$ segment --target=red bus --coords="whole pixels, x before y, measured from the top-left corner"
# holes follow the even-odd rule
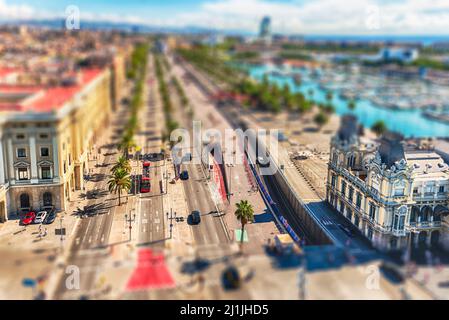
[[[150,177],[142,177],[140,185],[140,192],[143,193],[149,193],[151,189]]]
[[[145,161],[144,163],[143,161],[143,176],[148,177],[150,176],[149,171],[151,163],[149,161]]]

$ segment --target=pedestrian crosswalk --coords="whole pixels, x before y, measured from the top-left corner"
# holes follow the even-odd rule
[[[328,218],[321,218],[321,221],[323,225],[328,226],[334,225],[334,222],[332,221]]]

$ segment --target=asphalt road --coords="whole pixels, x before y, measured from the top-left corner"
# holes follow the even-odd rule
[[[187,220],[191,225],[196,245],[213,244],[224,244],[229,241],[226,234],[219,217],[214,214],[216,211],[215,203],[211,198],[211,196],[207,182],[200,164],[184,164],[183,168],[189,172],[189,180],[178,181],[183,184],[187,200],[189,211],[198,210],[201,214],[201,222],[198,224],[192,224],[189,219]]]
[[[166,239],[165,230],[165,215],[162,198],[163,196],[160,183],[163,179],[162,174],[164,163],[164,161],[151,162],[150,174],[151,188],[150,193],[144,194],[140,194],[136,204],[139,212],[135,217],[140,217],[138,239],[138,246],[144,246],[149,245],[163,249],[164,241]]]
[[[107,192],[107,180],[106,178],[99,182],[97,188],[100,192],[105,191],[106,195],[88,201],[87,206],[93,206],[98,208],[96,215],[89,217],[81,218],[74,234],[75,239],[71,247],[65,249],[71,251],[66,264],[77,266],[80,270],[80,291],[85,292],[90,291],[96,276],[96,269],[91,267],[99,264],[98,261],[106,255],[107,250],[102,247],[107,244],[111,230],[114,214],[117,209],[115,205],[115,200],[116,196],[112,195]],[[64,294],[69,293],[72,297],[73,291],[67,289],[65,282],[65,277],[62,277],[55,293],[55,299],[64,299]],[[116,155],[111,154],[105,157],[104,164],[109,164],[101,167],[100,174],[106,177],[110,169],[110,166],[115,160]]]

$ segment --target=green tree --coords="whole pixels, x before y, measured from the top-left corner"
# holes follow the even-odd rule
[[[314,117],[314,122],[316,123],[320,130],[321,130],[322,127],[329,121],[329,117],[328,116],[325,112],[321,111]]]
[[[249,222],[253,222],[254,220],[254,209],[252,205],[246,200],[242,200],[238,203],[236,203],[236,207],[235,214],[236,217],[240,222],[242,226],[241,233],[241,237],[240,241],[242,245],[243,244],[244,234],[244,229],[245,225]]]
[[[327,104],[323,106],[322,111],[323,111],[328,114],[332,114],[335,113],[335,109],[334,105],[330,104]]]
[[[125,190],[129,190],[131,187],[131,179],[128,173],[125,169],[119,169],[117,170],[112,172],[111,178],[108,182],[108,186],[109,192],[114,193],[118,193],[119,202],[119,206],[121,206],[121,192]]]
[[[377,136],[381,136],[383,134],[387,131],[387,128],[385,124],[382,120],[378,120],[380,121],[375,122],[371,128],[371,129]]]
[[[356,108],[356,102],[354,100],[350,100],[352,101],[349,101],[348,106],[349,110],[354,111]]]
[[[123,169],[129,174],[131,171],[131,165],[129,159],[124,156],[120,156],[117,160],[117,161],[111,169],[112,172],[119,171],[117,170]]]
[[[129,152],[130,149],[136,147],[136,144],[134,140],[133,133],[132,131],[127,131],[129,132],[126,132],[118,146],[118,150],[123,152],[123,156],[127,158],[128,158]]]

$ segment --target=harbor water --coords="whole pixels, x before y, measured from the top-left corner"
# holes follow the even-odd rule
[[[340,97],[338,91],[327,90],[321,87],[317,81],[308,77],[303,77],[300,87],[296,85],[292,75],[272,75],[270,71],[274,71],[273,66],[261,65],[246,67],[251,77],[260,81],[266,73],[270,82],[274,82],[281,86],[288,85],[293,92],[302,92],[305,96],[309,98],[309,89],[313,89],[313,100],[319,103],[326,103],[326,93],[329,91],[333,92],[333,104],[338,115],[342,115],[350,113],[355,115],[363,126],[368,128],[381,119],[386,125],[388,129],[401,133],[406,137],[449,137],[449,124],[435,120],[426,118],[422,115],[420,110],[396,110],[378,106],[366,99],[360,99],[356,101],[356,109],[352,111],[348,108],[348,101]],[[300,73],[304,71],[298,69],[293,69],[295,73]]]

